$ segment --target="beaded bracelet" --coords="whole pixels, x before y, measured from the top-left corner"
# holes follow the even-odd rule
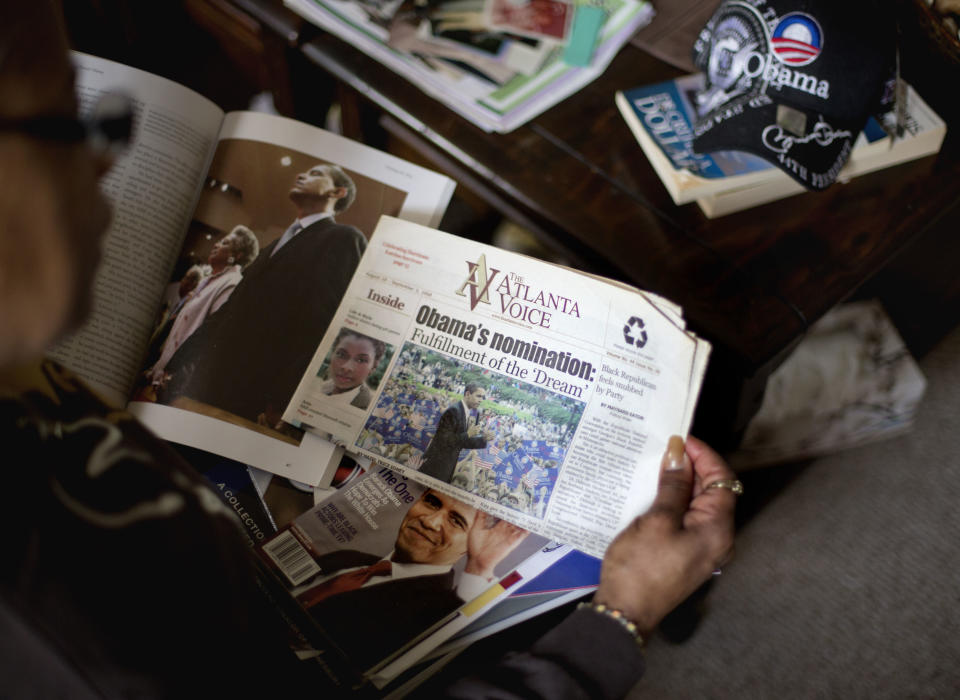
[[[634,639],[638,645],[643,646],[645,642],[636,624],[625,616],[622,611],[607,606],[603,604],[592,602],[580,602],[576,609],[588,609],[594,612],[607,617],[615,621],[623,627]]]

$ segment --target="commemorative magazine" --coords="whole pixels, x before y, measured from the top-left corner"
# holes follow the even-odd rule
[[[383,686],[491,609],[496,603],[563,558],[571,550],[407,478],[386,467],[374,467],[327,497],[267,540],[256,550],[263,565],[299,607],[300,629],[307,643],[293,646],[303,661],[319,663],[332,681],[341,687]]]

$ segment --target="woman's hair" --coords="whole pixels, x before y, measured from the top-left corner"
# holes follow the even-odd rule
[[[386,350],[386,344],[382,341],[373,338],[348,328],[341,328],[335,339],[333,346],[333,351],[337,348],[342,340],[347,337],[351,336],[361,340],[369,341],[374,349],[375,358],[373,365],[374,369],[378,365]]]
[[[204,277],[210,273],[210,268],[207,266],[199,264],[195,264],[188,269],[184,274],[182,279],[194,279],[194,286]]]
[[[236,236],[231,251],[236,263],[243,268],[247,266],[255,260],[259,253],[259,243],[255,234],[247,227],[243,225],[236,225],[230,233]]]

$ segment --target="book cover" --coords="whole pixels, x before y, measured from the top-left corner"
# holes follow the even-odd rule
[[[212,489],[235,515],[250,546],[257,546],[275,534],[278,529],[255,483],[248,466],[244,464],[216,454],[174,443],[170,443],[173,448],[202,475],[209,481]]]
[[[727,187],[727,178],[756,174],[752,180],[759,181],[775,170],[774,166],[762,158],[741,151],[720,151],[709,154],[695,153],[693,147],[695,117],[694,95],[703,85],[703,74],[693,74],[673,80],[637,87],[618,92],[616,98],[617,105],[643,150],[677,204],[689,202],[710,192]]]

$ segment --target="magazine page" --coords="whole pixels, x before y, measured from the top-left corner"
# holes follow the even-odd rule
[[[339,456],[329,442],[284,425],[279,419],[342,297],[378,218],[384,213],[428,225],[439,221],[455,186],[448,178],[350,140],[293,120],[257,113],[239,112],[226,114],[204,186],[167,284],[167,294],[154,299],[152,334],[132,394],[130,410],[164,438],[218,454],[314,486]]]
[[[151,334],[157,306],[179,250],[224,114],[221,109],[204,97],[169,80],[112,61],[73,52],[81,114],[89,113],[104,93],[122,92],[134,100],[135,122],[131,145],[102,179],[102,187],[113,207],[113,220],[102,244],[101,262],[94,283],[94,299],[90,318],[81,329],[57,345],[49,355],[76,373],[105,398],[120,407],[125,404]]]
[[[641,294],[533,259],[384,216],[329,328],[283,417],[293,425],[331,435],[347,446],[434,488],[551,539],[601,557],[613,535],[653,502],[660,461],[670,434],[687,435],[710,346],[683,329],[670,309],[663,311]],[[349,397],[368,396],[361,407]]]
[[[493,517],[459,500],[421,485],[388,468],[383,466],[349,483],[258,548],[261,558],[315,623],[319,636],[312,641],[323,654],[336,656],[341,662],[331,661],[331,667],[340,668],[343,662],[369,678],[375,674],[385,682],[494,605],[496,601],[553,563],[564,550],[560,547],[546,547],[558,554],[539,556],[548,542],[508,522]],[[540,564],[533,572],[522,567],[531,558]],[[425,647],[414,656],[406,651],[415,643]],[[450,628],[449,635],[439,635],[438,630]],[[381,670],[388,661],[395,669]],[[404,664],[393,660],[403,656]]]

